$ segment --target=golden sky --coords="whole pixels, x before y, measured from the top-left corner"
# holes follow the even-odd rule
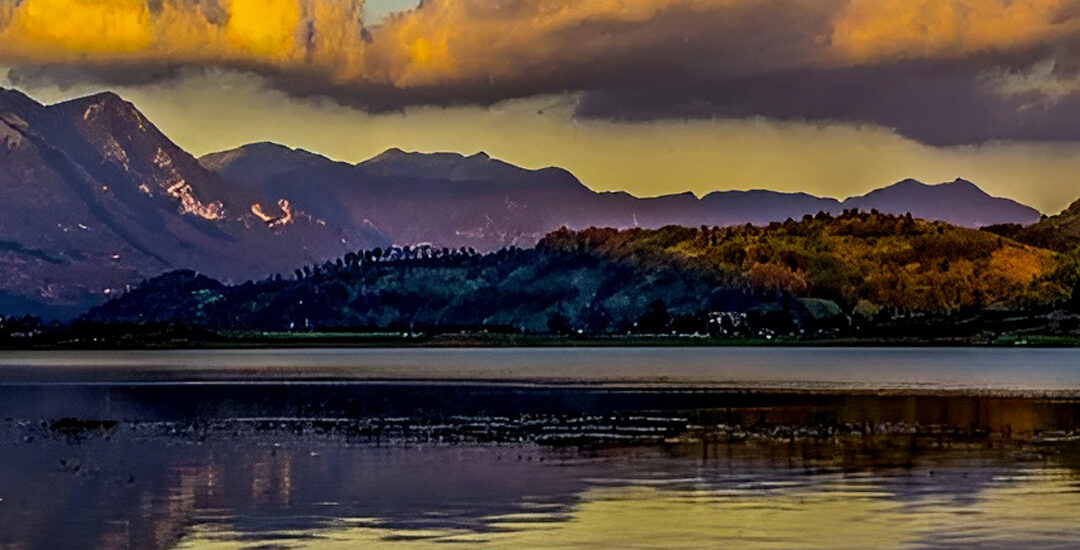
[[[672,192],[762,188],[846,197],[908,177],[934,182],[966,177],[995,194],[1009,196],[1051,213],[1080,196],[1080,60],[1073,53],[1080,44],[1080,2],[1073,0],[685,0],[428,0],[419,8],[387,14],[410,4],[405,0],[367,4],[357,0],[0,0],[0,66],[10,67],[9,82],[42,101],[53,101],[103,89],[114,89],[132,101],[181,145],[197,155],[264,139],[313,150],[341,160],[360,161],[393,146],[411,150],[483,151],[526,167],[564,166],[593,188],[653,195]]]

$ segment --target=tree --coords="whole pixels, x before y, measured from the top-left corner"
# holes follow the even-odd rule
[[[560,313],[557,313],[548,318],[547,324],[548,332],[552,334],[561,335],[566,335],[571,333],[572,329],[569,319],[564,315]]]
[[[656,299],[649,304],[637,323],[638,331],[647,334],[662,334],[667,332],[671,323],[671,317],[664,299]]]
[[[357,254],[353,252],[348,252],[344,257],[344,261],[346,265],[350,270],[354,271],[358,268],[359,258]]]
[[[692,315],[690,314],[679,315],[674,317],[670,325],[670,329],[680,334],[704,334],[708,333],[708,320],[707,315],[699,314]]]

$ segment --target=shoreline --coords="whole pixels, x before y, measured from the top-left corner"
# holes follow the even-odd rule
[[[603,394],[649,395],[655,394],[750,398],[978,398],[1032,401],[1052,400],[1056,402],[1080,404],[1080,389],[1024,389],[967,387],[922,389],[900,385],[846,387],[826,384],[802,383],[780,384],[763,383],[741,384],[694,381],[674,382],[639,380],[616,381],[596,380],[410,378],[353,378],[316,377],[308,378],[249,379],[241,378],[141,379],[83,380],[46,381],[42,380],[0,380],[0,388],[78,389],[188,388],[207,388],[252,387],[321,390],[404,388],[541,392],[583,392]]]
[[[314,332],[308,333],[244,332],[208,335],[197,337],[174,337],[166,333],[139,338],[120,338],[112,340],[96,337],[86,341],[42,341],[29,338],[24,342],[0,342],[0,351],[107,350],[257,349],[380,348],[420,348],[443,349],[466,348],[794,348],[1015,348],[1080,348],[1080,336],[1038,335],[1001,335],[993,338],[969,337],[929,339],[913,338],[816,338],[782,337],[769,339],[757,338],[715,338],[703,336],[585,336],[578,337],[537,336],[473,333],[462,334],[412,335],[401,333]]]

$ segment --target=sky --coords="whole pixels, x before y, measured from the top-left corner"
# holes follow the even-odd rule
[[[256,141],[273,141],[350,161],[361,161],[391,147],[423,151],[482,151],[526,167],[563,166],[596,190],[625,190],[645,196],[686,191],[763,188],[845,198],[910,177],[930,182],[970,179],[993,194],[1013,198],[1053,214],[1080,195],[1080,0],[424,0],[130,0],[0,0],[0,82],[48,103],[110,88],[133,102],[181,146],[199,155]]]

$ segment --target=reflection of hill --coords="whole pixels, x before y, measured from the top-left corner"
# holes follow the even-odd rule
[[[240,541],[252,545],[318,540],[314,536],[394,538],[422,533],[443,538],[530,540],[537,526],[560,529],[588,520],[593,497],[608,490],[624,496],[646,483],[662,490],[640,504],[681,497],[671,491],[692,491],[706,515],[739,499],[818,503],[828,511],[832,497],[871,495],[884,510],[917,509],[937,522],[959,507],[981,507],[999,515],[1003,508],[989,499],[1047,489],[1059,510],[1080,510],[1076,494],[1059,492],[1080,467],[1076,445],[1052,442],[1080,427],[1080,399],[932,393],[765,391],[675,388],[455,384],[357,383],[225,384],[211,382],[195,384],[0,385],[0,437],[5,442],[0,469],[0,544],[29,548],[170,548],[182,541]],[[1063,468],[1051,479],[1039,481],[1029,468]],[[53,421],[65,417],[119,419],[119,425],[99,422]],[[1056,536],[1075,525],[1052,523],[1044,533]],[[1004,529],[1007,525],[969,524],[970,529]]]
[[[581,481],[557,469],[541,467],[535,449],[409,448],[346,447],[330,439],[302,439],[282,433],[236,438],[231,434],[213,434],[203,445],[173,436],[147,438],[127,433],[70,444],[42,438],[6,454],[0,486],[7,508],[0,512],[0,546],[25,542],[25,548],[131,548],[172,549],[196,528],[199,533],[242,533],[247,544],[258,545],[261,540],[289,539],[304,540],[300,533],[333,528],[341,519],[366,518],[384,527],[396,529],[449,528],[485,531],[487,518],[525,511],[531,507],[561,515],[573,494],[581,489]],[[57,467],[58,461],[80,465],[78,472]],[[14,513],[24,517],[20,522],[9,521]]]
[[[988,530],[1029,528],[1034,517],[1002,517],[1004,499],[1020,499],[1037,509],[1039,494],[1052,499],[1055,516],[1043,516],[1041,536],[1068,536],[1076,524],[1056,517],[1080,510],[1073,472],[1031,469],[1064,466],[1057,457],[1016,465],[1024,447],[942,436],[913,447],[906,438],[847,436],[790,441],[756,438],[740,441],[686,442],[659,447],[544,449],[529,445],[355,445],[333,436],[296,435],[287,430],[269,429],[237,435],[231,430],[152,435],[153,429],[122,427],[108,438],[97,434],[76,442],[57,439],[30,427],[13,434],[9,423],[4,436],[29,435],[35,439],[5,449],[0,488],[6,499],[0,513],[0,544],[28,548],[172,548],[179,544],[272,545],[316,545],[328,539],[379,544],[395,541],[501,541],[511,547],[530,547],[557,533],[561,542],[611,535],[597,514],[608,505],[613,518],[634,519],[633,509],[644,507],[662,515],[668,507],[680,517],[708,518],[713,527],[700,535],[732,536],[731,521],[771,537],[796,536],[796,525],[846,523],[851,514],[868,514],[878,521],[909,526],[889,532],[901,538],[915,534],[908,520],[937,526],[964,507],[984,509],[1002,523],[969,517],[963,528]],[[660,519],[640,520],[651,527],[638,536],[657,536]],[[770,521],[741,512],[770,509]],[[853,412],[867,403],[857,400],[844,402]],[[693,520],[690,529],[704,529],[706,524]],[[820,533],[824,542],[837,533]],[[946,536],[931,530],[922,535]]]

